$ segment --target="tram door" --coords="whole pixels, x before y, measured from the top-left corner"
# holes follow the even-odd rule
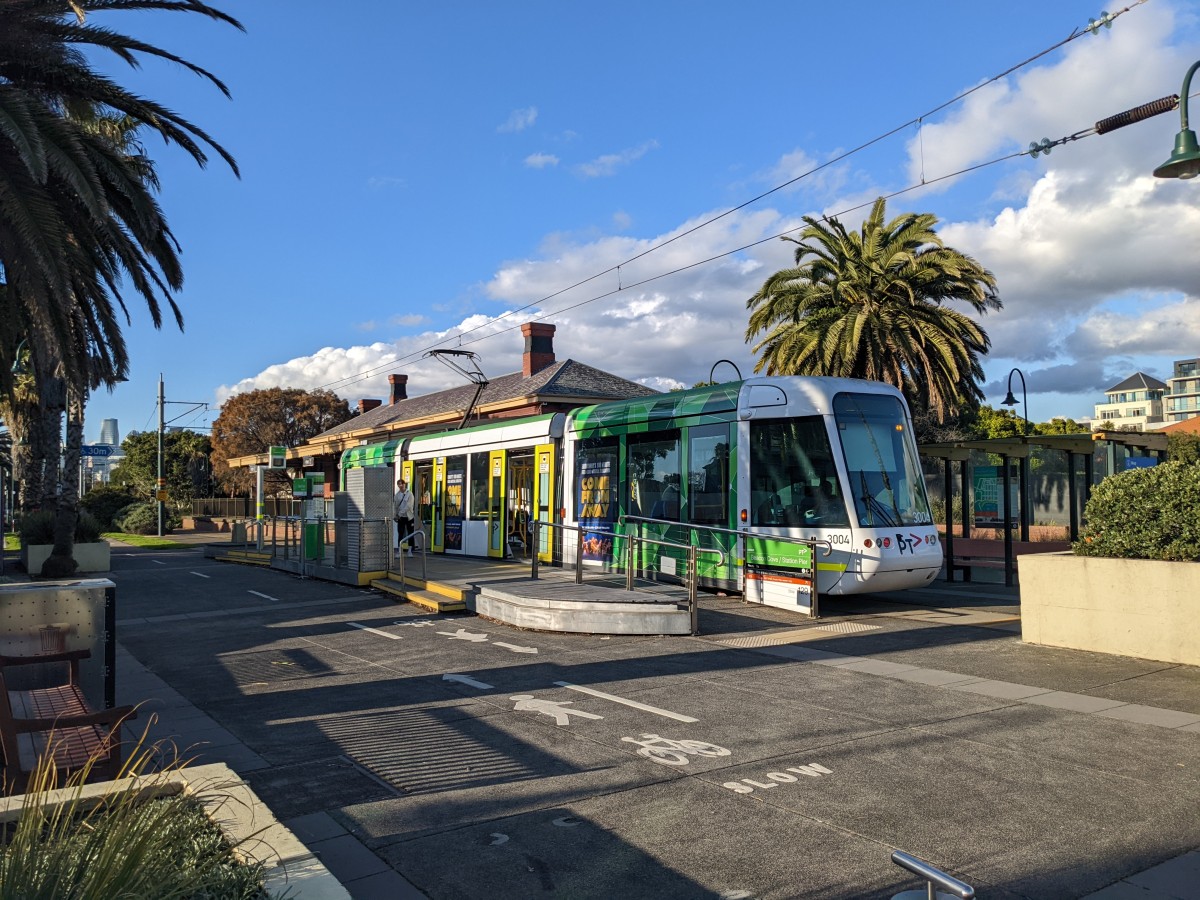
[[[530,548],[530,517],[534,508],[534,453],[527,451],[510,452],[508,472],[507,494],[509,517],[507,525],[507,541],[510,553],[515,557],[528,557]]]
[[[505,460],[506,452],[502,450],[489,451],[488,474],[488,556],[503,559],[506,553],[506,498]]]
[[[431,537],[434,533],[433,510],[433,492],[434,484],[432,459],[413,462],[413,476],[410,480],[410,488],[416,501],[417,529],[422,530],[424,535],[416,541],[418,547],[429,548]]]
[[[446,457],[438,457],[433,460],[432,473],[432,494],[430,544],[432,551],[440,553],[445,551],[445,511]]]
[[[540,445],[535,448],[535,463],[533,477],[533,510],[537,521],[543,525],[554,522],[553,505],[555,501],[554,490],[554,445]],[[554,543],[557,536],[556,528],[539,527],[539,561],[552,564]]]

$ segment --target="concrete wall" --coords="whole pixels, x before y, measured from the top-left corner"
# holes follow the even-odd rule
[[[1068,552],[1022,556],[1020,566],[1022,637],[1026,642],[1200,666],[1200,563],[1081,557]]]

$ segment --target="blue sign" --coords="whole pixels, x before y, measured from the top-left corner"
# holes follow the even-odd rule
[[[113,454],[114,448],[110,445],[96,444],[98,445],[83,445],[81,448],[82,456],[87,457],[100,457],[105,458]]]
[[[1127,457],[1125,460],[1125,469],[1128,470],[1139,468],[1147,468],[1156,466],[1158,462],[1158,458],[1154,457]]]

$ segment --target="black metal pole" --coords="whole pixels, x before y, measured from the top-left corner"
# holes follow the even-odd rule
[[[1010,518],[1011,513],[1010,504],[1011,477],[1010,470],[1010,458],[1006,455],[1002,455],[1003,476],[1002,481],[1002,498],[1000,506],[1002,510],[1002,526],[1004,530],[1005,578],[1005,585],[1011,587],[1013,583],[1013,555],[1012,534]]]

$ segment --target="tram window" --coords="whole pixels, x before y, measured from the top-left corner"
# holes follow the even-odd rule
[[[630,514],[674,521],[680,520],[681,496],[681,443],[679,433],[674,431],[670,436],[652,440],[628,441],[626,469],[629,487],[628,508]]]
[[[488,504],[489,452],[483,452],[470,454],[470,501],[469,516],[473,519],[487,519],[489,510]]]
[[[849,485],[860,524],[869,527],[927,524],[932,521],[914,443],[907,426],[907,417],[899,400],[892,396],[850,393],[835,395],[833,406],[850,481]]]
[[[689,428],[688,503],[688,520],[692,523],[722,526],[728,524],[728,508],[730,492],[729,450],[730,446],[729,425],[713,425]]]
[[[820,415],[786,420],[752,422],[750,429],[751,526],[842,527],[849,523],[845,504],[842,499],[833,455],[824,419]]]

